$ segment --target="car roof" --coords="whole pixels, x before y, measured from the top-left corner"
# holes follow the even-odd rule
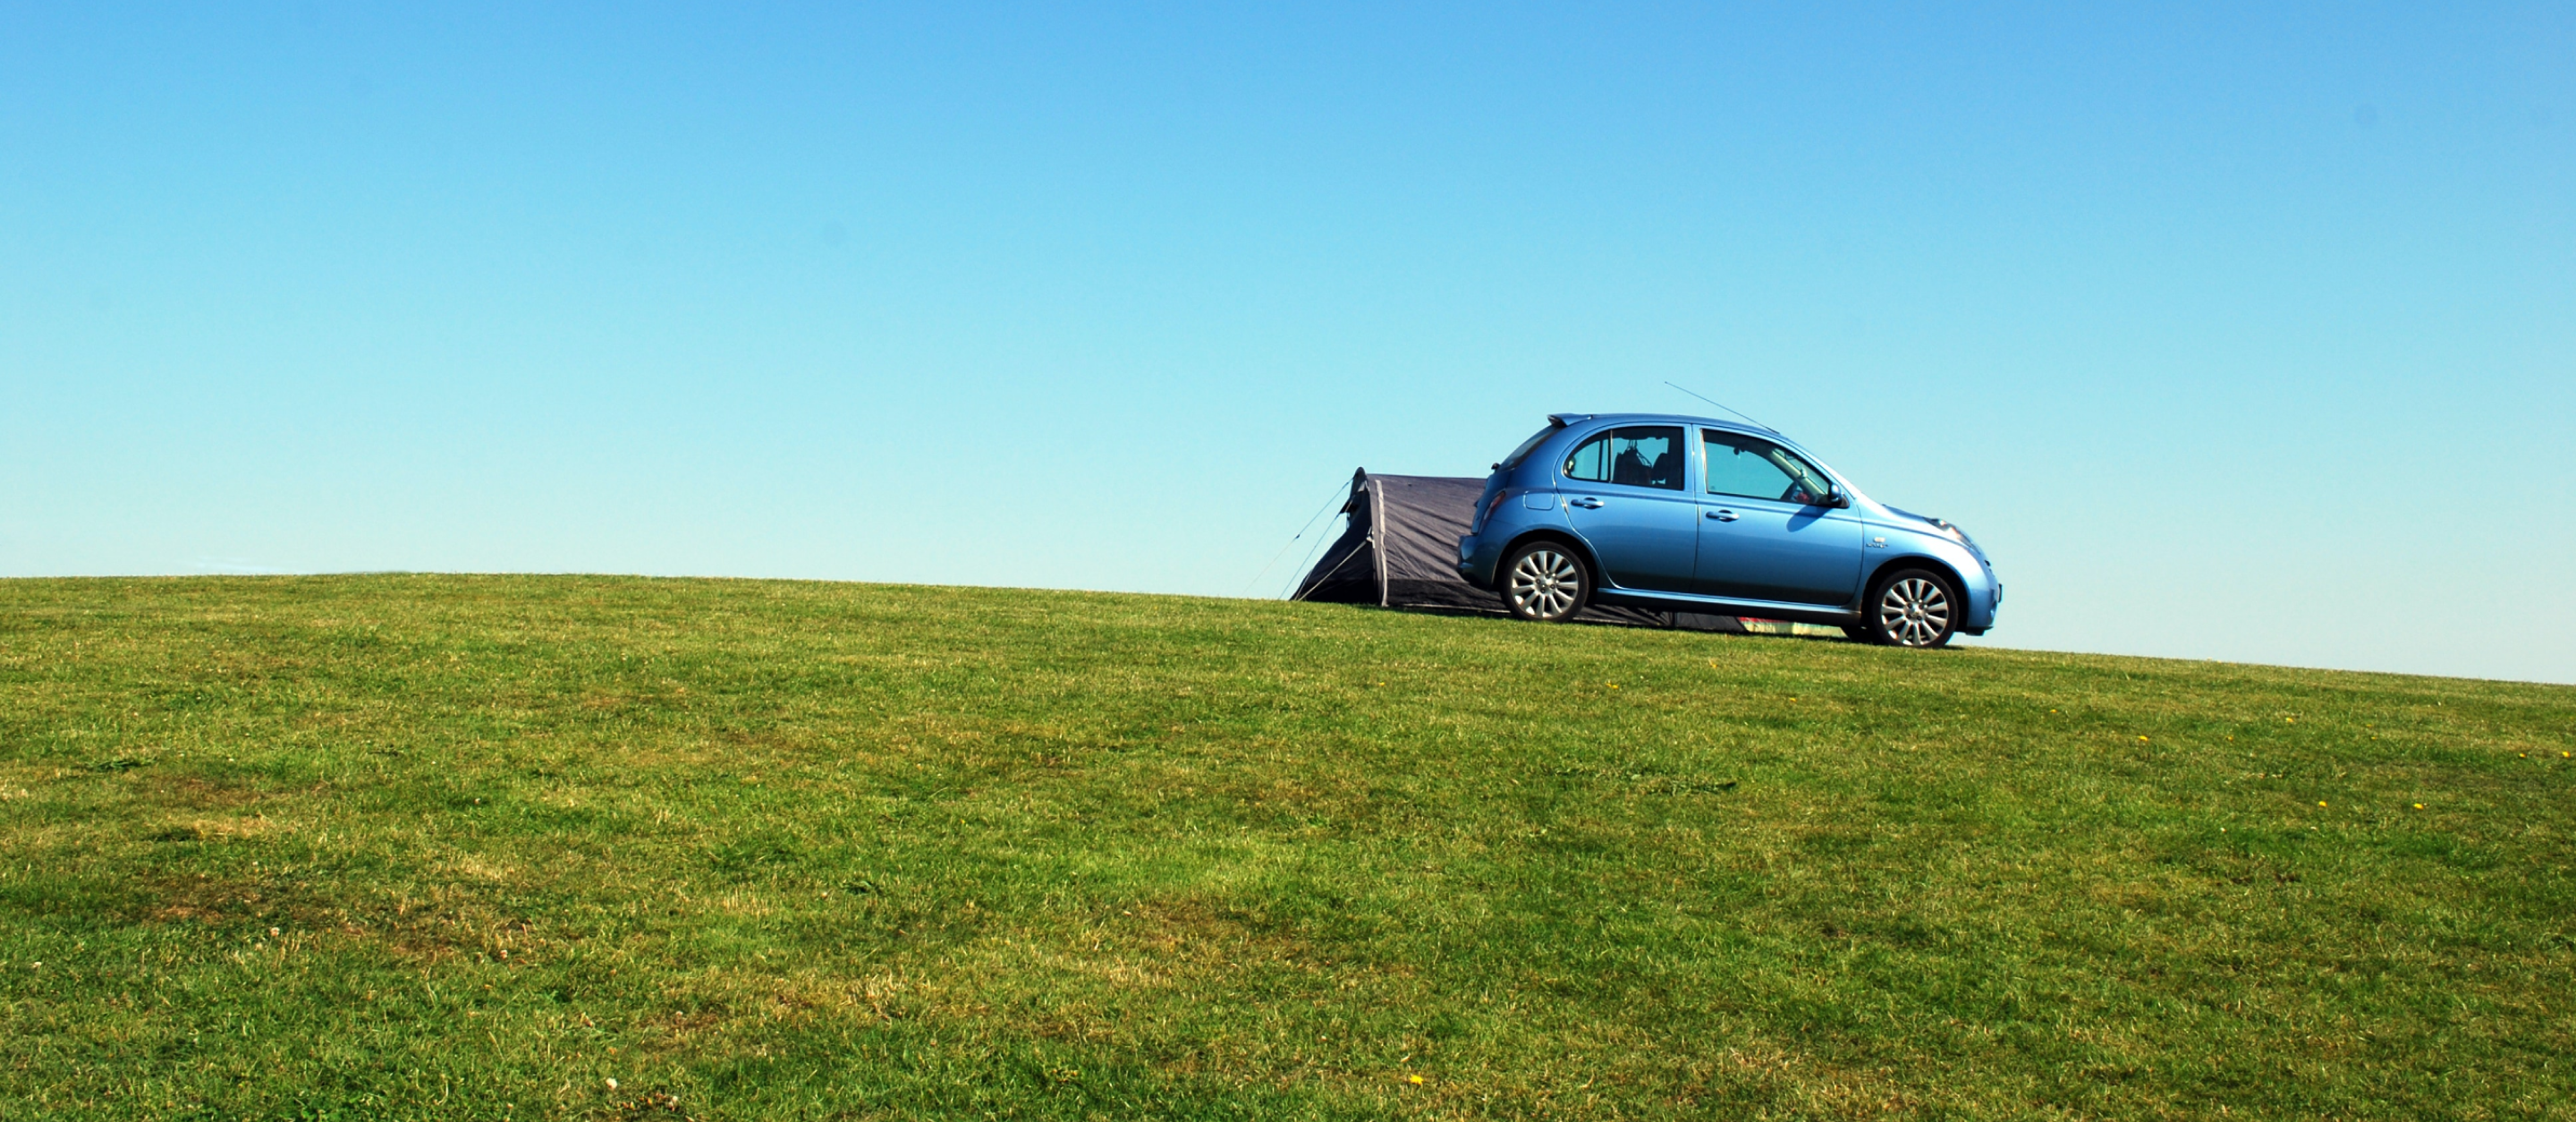
[[[1551,421],[1563,426],[1604,422],[1617,424],[1634,423],[1693,424],[1787,441],[1785,434],[1762,426],[1690,415],[1658,413],[1625,413],[1591,414],[1559,413],[1549,415]]]

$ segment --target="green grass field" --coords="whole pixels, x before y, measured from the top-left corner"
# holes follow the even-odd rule
[[[2001,651],[1902,652],[1824,641],[1537,625],[1267,602],[839,584],[598,578],[358,576],[354,578],[0,581],[0,1118],[2576,1118],[2576,688]]]

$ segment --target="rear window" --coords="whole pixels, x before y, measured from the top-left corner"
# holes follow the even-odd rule
[[[1558,430],[1559,426],[1552,424],[1526,439],[1498,464],[1498,468],[1505,470],[1515,468],[1535,447]]]

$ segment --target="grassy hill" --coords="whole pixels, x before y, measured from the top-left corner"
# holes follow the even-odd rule
[[[2576,1117],[2576,689],[1993,650],[1911,653],[1836,643],[1411,616],[1335,606],[870,585],[626,579],[367,576],[361,578],[0,581],[0,1117],[794,1118]]]

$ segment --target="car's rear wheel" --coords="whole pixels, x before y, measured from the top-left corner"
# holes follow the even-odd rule
[[[1929,569],[1909,568],[1889,574],[1875,583],[1862,625],[1871,641],[1886,645],[1916,648],[1935,648],[1946,644],[1955,633],[1965,604],[1951,580]]]
[[[1522,546],[1506,557],[1503,567],[1502,594],[1509,612],[1519,619],[1541,622],[1559,622],[1569,619],[1583,607],[1591,588],[1587,567],[1573,551],[1556,542],[1542,541]]]

